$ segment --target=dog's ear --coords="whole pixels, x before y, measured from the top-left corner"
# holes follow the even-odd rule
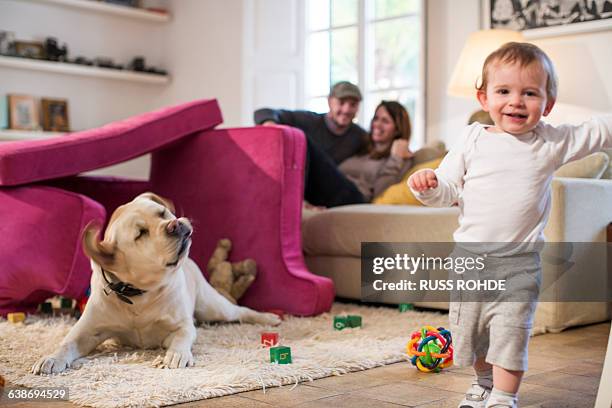
[[[144,198],[149,199],[167,208],[174,214],[175,212],[175,208],[171,200],[167,199],[168,198],[163,198],[156,194],[151,192],[147,192],[141,194],[134,199]]]
[[[84,251],[87,256],[104,268],[111,268],[115,261],[115,257],[114,248],[110,246],[107,242],[100,241],[98,237],[100,234],[102,227],[101,223],[98,221],[92,221],[84,228],[82,242]]]

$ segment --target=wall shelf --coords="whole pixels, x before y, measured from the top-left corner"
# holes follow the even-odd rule
[[[40,139],[54,137],[65,134],[67,133],[57,132],[33,131],[20,130],[4,129],[0,129],[0,141],[12,141],[27,140]]]
[[[111,79],[162,85],[170,82],[170,77],[166,75],[160,75],[113,69],[79,65],[75,64],[15,57],[0,56],[0,66],[22,69],[26,69],[58,73],[63,74],[84,76]]]
[[[170,20],[170,15],[166,13],[162,13],[124,6],[90,0],[29,0],[31,1],[41,3],[45,3],[67,7],[77,8],[93,12],[110,14],[130,18],[153,22],[162,23],[166,22]]]

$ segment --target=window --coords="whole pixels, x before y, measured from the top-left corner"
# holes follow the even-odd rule
[[[409,111],[413,127],[412,145],[416,148],[422,145],[424,138],[424,81],[423,64],[424,0],[309,0],[306,13],[307,23],[305,70],[305,108],[318,112],[328,111],[327,98],[331,84],[343,80],[347,80],[359,85],[364,97],[357,122],[366,129],[377,105],[382,100],[399,100]]]

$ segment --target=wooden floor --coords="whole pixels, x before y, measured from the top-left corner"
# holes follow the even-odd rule
[[[294,407],[312,408],[329,407],[337,408],[352,407],[381,408],[402,406],[425,408],[456,408],[464,392],[468,388],[472,378],[470,369],[451,368],[438,374],[421,374],[408,363],[398,363],[383,367],[336,377],[330,377],[294,386],[254,391],[201,401],[177,405],[176,408],[234,408]],[[529,370],[526,374],[519,395],[520,408],[593,408],[601,374],[611,324],[605,323],[568,330],[559,334],[547,334],[531,338],[529,354]],[[25,407],[74,407],[69,402],[50,403],[9,403],[10,408]],[[5,405],[7,401],[2,399],[0,405]]]

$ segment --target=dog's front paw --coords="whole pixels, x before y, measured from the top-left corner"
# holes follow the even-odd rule
[[[171,368],[169,369],[190,367],[194,366],[194,361],[193,356],[190,350],[178,350],[168,349],[163,359],[159,356],[153,363],[153,365],[158,368]]]
[[[256,313],[253,317],[253,322],[257,324],[276,326],[280,324],[281,323],[281,319],[278,315],[271,313]]]
[[[47,356],[38,360],[34,365],[30,371],[34,374],[55,374],[60,373],[66,370],[69,366],[69,362],[67,360],[60,358],[51,356]]]

